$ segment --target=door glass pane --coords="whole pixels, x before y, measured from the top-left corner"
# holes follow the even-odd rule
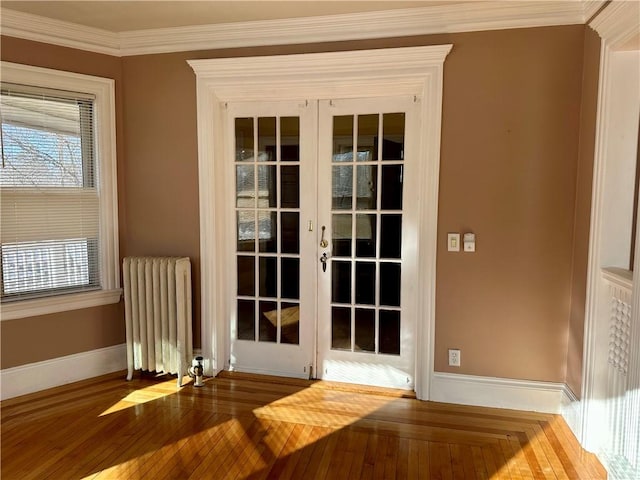
[[[379,353],[399,355],[400,353],[400,312],[396,311],[380,310],[379,315]]]
[[[281,131],[281,161],[299,161],[299,117],[283,117],[280,119]]]
[[[248,296],[255,296],[255,258],[252,256],[237,256],[237,295]]]
[[[241,340],[255,340],[255,304],[254,300],[249,300],[237,299],[237,338]]]
[[[332,301],[335,303],[351,303],[351,262],[347,261],[332,261]]]
[[[351,257],[351,248],[352,226],[351,224],[352,214],[334,214],[332,217],[332,255],[334,256]]]
[[[274,257],[259,257],[259,295],[262,297],[276,297],[277,293],[277,259]]]
[[[375,276],[376,264],[373,262],[356,262],[356,303],[358,304],[375,305]]]
[[[237,161],[254,161],[254,134],[253,127],[254,123],[253,118],[235,118],[235,125],[236,150],[235,159]]]
[[[381,214],[380,257],[383,258],[401,258],[401,253],[402,220],[402,215],[398,214]]]
[[[278,311],[276,302],[266,301],[259,301],[259,341],[268,342],[277,342],[277,337]]]
[[[331,320],[332,332],[332,349],[342,349],[351,350],[351,309],[343,307],[332,307],[332,316]]]
[[[356,257],[376,257],[376,214],[358,214],[356,217]]]
[[[255,197],[256,199],[255,188],[254,167],[252,163],[251,165],[236,165],[236,206],[240,208],[255,208]]]
[[[355,308],[355,338],[354,351],[364,351],[375,352],[375,309],[367,309]]]
[[[299,304],[293,303],[285,303],[283,302],[281,306],[281,343],[290,344],[299,344],[300,309]]]
[[[294,299],[299,299],[299,270],[300,260],[297,258],[281,258],[281,298]]]
[[[404,160],[404,141],[405,119],[405,113],[389,113],[383,115],[383,135],[382,156],[382,160]]]
[[[260,239],[259,242],[259,251],[267,253],[276,253],[277,249],[277,212],[273,211],[272,212],[266,211],[258,211],[258,223]]]
[[[280,166],[281,178],[280,177],[281,185],[280,193],[281,197],[281,207],[286,208],[299,208],[299,166]]]
[[[401,271],[401,267],[399,263],[380,263],[380,305],[391,306],[400,306]]]
[[[276,207],[277,198],[276,181],[277,181],[276,174],[276,166],[270,166],[260,165],[258,168],[258,208],[272,208]]]
[[[281,212],[281,228],[282,232],[281,249],[281,253],[290,253],[295,254],[299,253],[299,239],[300,235],[299,214],[298,212]]]
[[[376,209],[377,205],[377,166],[373,165],[357,165],[357,181],[356,194],[357,192],[356,205],[356,209]]]
[[[255,251],[255,211],[241,210],[237,212],[237,251]]]
[[[381,208],[384,210],[402,210],[402,196],[403,174],[403,165],[384,165],[382,168],[382,191]]]
[[[353,125],[354,119],[353,115],[349,115],[345,116],[337,116],[333,117],[333,162],[348,162],[353,161]]]
[[[362,115],[358,116],[357,161],[376,161],[378,158],[377,146],[378,140],[378,128],[379,114],[374,114],[370,115]]]
[[[264,117],[258,119],[258,161],[276,161],[276,117]]]
[[[353,182],[353,166],[332,166],[332,207],[334,210],[345,209],[352,209]]]

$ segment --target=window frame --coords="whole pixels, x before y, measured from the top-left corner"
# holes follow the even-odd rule
[[[0,65],[3,81],[10,83],[90,94],[94,96],[96,182],[99,195],[99,241],[100,289],[84,292],[54,295],[45,297],[7,302],[0,305],[0,320],[9,320],[110,304],[119,302],[121,297],[119,272],[118,221],[117,196],[115,102],[115,83],[112,79],[2,61]]]

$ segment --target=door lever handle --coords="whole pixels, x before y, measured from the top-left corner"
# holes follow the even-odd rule
[[[322,230],[321,235],[320,247],[323,248],[327,248],[328,244],[328,241],[324,238],[326,227],[323,225],[321,229]]]
[[[325,254],[324,252],[320,258],[320,261],[322,265],[322,268],[323,272],[326,272],[328,257],[326,251]]]

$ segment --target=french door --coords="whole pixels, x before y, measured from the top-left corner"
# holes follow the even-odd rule
[[[321,258],[327,257],[327,268],[318,272],[318,331],[317,378],[389,387],[413,389],[415,364],[415,310],[411,306],[417,300],[413,289],[417,282],[416,259],[416,210],[410,197],[415,156],[417,112],[413,98],[386,98],[324,101],[319,104],[318,214],[327,242],[318,244]]]
[[[235,103],[228,106],[227,121],[234,182],[234,286],[231,320],[230,369],[299,377],[314,377],[348,382],[410,389],[414,387],[415,353],[415,301],[417,238],[417,202],[407,201],[417,143],[417,110],[413,97],[266,103]]]
[[[227,150],[228,164],[233,166],[230,181],[234,183],[233,224],[229,229],[234,234],[233,253],[235,258],[230,284],[235,287],[231,303],[230,349],[229,368],[240,371],[305,378],[309,377],[314,355],[316,304],[315,280],[316,266],[314,255],[309,254],[315,247],[315,234],[309,222],[315,216],[316,192],[315,134],[317,117],[316,103],[304,102],[240,102],[227,105]]]

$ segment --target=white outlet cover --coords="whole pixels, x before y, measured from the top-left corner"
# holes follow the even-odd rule
[[[460,360],[460,350],[458,349],[450,349],[448,350],[449,358],[449,366],[454,366],[459,367],[461,363]]]

